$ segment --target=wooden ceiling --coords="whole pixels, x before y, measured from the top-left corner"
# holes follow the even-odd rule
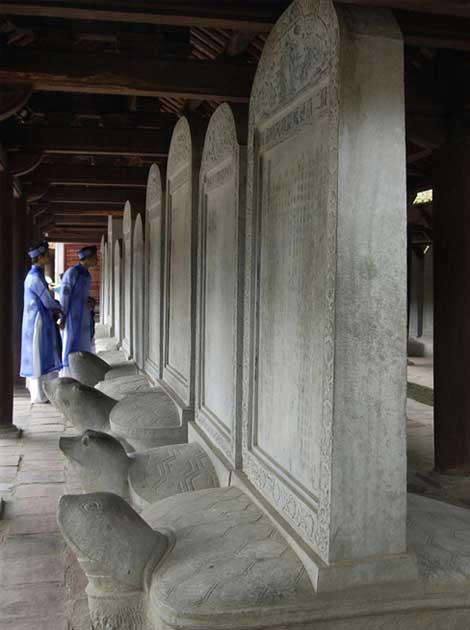
[[[0,134],[11,167],[27,196],[38,236],[47,235],[50,240],[98,240],[106,227],[107,214],[121,216],[126,199],[143,208],[147,173],[151,162],[158,162],[164,171],[172,129],[179,115],[188,114],[196,119],[207,119],[222,100],[242,109],[247,109],[252,81],[269,29],[290,2],[283,0],[118,1],[60,0],[23,1],[2,0],[0,7]],[[470,0],[347,0],[351,4],[392,7],[405,37],[408,186],[410,198],[419,190],[432,186],[432,155],[454,129],[456,121],[466,118],[470,105],[466,78],[470,62]]]

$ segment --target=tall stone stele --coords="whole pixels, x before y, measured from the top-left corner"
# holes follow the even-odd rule
[[[162,187],[160,170],[157,164],[152,164],[148,177],[146,194],[145,257],[144,334],[144,364],[146,373],[150,375],[152,379],[157,380],[162,377],[162,364],[163,306],[163,206],[164,198],[162,194]]]
[[[120,239],[116,239],[114,243],[113,260],[113,314],[112,323],[114,336],[119,343],[122,340],[123,334],[123,281],[122,242]]]
[[[222,482],[230,478],[230,471],[241,466],[241,374],[242,360],[244,215],[246,204],[246,150],[247,112],[234,110],[227,104],[221,104],[213,114],[209,123],[204,142],[199,182],[198,247],[195,416],[188,428],[189,438],[200,442],[213,459]]]
[[[107,297],[105,297],[105,303],[107,307],[105,313],[105,322],[107,325],[111,336],[115,336],[114,319],[115,315],[114,308],[115,301],[114,286],[115,286],[114,275],[115,264],[114,259],[115,244],[118,239],[122,238],[122,220],[110,215],[108,217],[108,224],[107,241],[108,247],[107,254],[108,279],[107,292]]]
[[[132,306],[133,288],[133,256],[132,252],[133,242],[132,238],[135,212],[131,206],[130,202],[126,201],[123,217],[123,236],[122,240],[123,248],[122,258],[123,264],[123,306],[122,337],[122,349],[128,359],[133,355],[133,342],[132,338],[133,326],[133,310]]]
[[[173,132],[169,150],[166,181],[165,226],[163,360],[162,384],[170,394],[180,410],[182,421],[190,420],[194,414],[195,354],[195,318],[198,190],[199,169],[202,149],[201,130],[197,125],[190,128],[187,118],[183,117],[177,123]]]
[[[403,43],[399,28],[390,12],[335,6],[328,0],[300,0],[290,5],[269,36],[258,67],[251,95],[248,145],[243,413],[243,471],[237,481],[272,508],[270,513],[302,559],[317,591],[417,577],[415,565],[406,552],[405,364],[406,360],[406,197]]]
[[[132,239],[133,243],[132,254],[133,259],[132,270],[132,336],[133,356],[138,368],[143,370],[144,364],[144,261],[144,240],[142,218],[140,214],[138,214],[134,223],[134,227]]]

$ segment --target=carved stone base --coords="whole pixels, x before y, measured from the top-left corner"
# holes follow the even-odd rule
[[[87,592],[96,628],[111,627],[115,630],[170,630],[176,627],[188,630],[254,630],[261,627],[276,630],[395,630],[399,628],[418,630],[463,630],[470,627],[470,593],[468,587],[470,572],[470,511],[420,496],[409,495],[408,518],[408,543],[416,554],[419,574],[414,580],[347,589],[338,581],[336,592],[316,593],[306,567],[270,518],[240,488],[228,487],[176,495],[158,502],[142,512],[142,521],[111,494],[66,497],[61,500],[59,523],[69,544],[80,550],[81,562],[90,580]],[[144,522],[154,530],[158,540],[153,540]],[[126,561],[132,580],[127,579]],[[163,536],[169,541],[165,552]],[[134,550],[126,560],[126,550]]]
[[[119,401],[124,399],[127,395],[141,392],[150,391],[153,389],[149,381],[145,375],[141,374],[133,374],[135,375],[122,376],[101,381],[95,386],[95,388],[114,399]]]
[[[139,452],[149,448],[171,444],[187,443],[187,421],[183,418],[174,402],[161,388],[150,391],[128,395],[114,407],[110,415],[110,427],[113,434],[127,441]]]

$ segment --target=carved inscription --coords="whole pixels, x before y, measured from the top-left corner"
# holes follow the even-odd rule
[[[260,268],[258,306],[259,313],[258,360],[258,391],[254,441],[267,458],[271,459],[310,493],[317,494],[320,468],[320,451],[322,416],[323,341],[324,337],[325,305],[324,263],[326,251],[326,208],[327,186],[325,175],[327,160],[327,125],[324,118],[320,118],[303,133],[263,153],[262,179],[264,190],[261,213]]]
[[[237,218],[236,197],[234,193],[235,179],[227,175],[233,171],[233,167],[226,167],[211,177],[212,181],[224,182],[213,188],[205,196],[204,210],[203,273],[203,322],[204,322],[202,359],[203,363],[203,397],[202,404],[214,421],[222,424],[223,429],[231,434],[234,416],[234,388],[236,352],[237,246]]]
[[[146,240],[146,245],[148,252],[148,260],[149,262],[147,271],[148,285],[147,293],[148,305],[148,342],[146,350],[148,358],[152,364],[154,371],[160,363],[160,338],[161,316],[160,310],[161,292],[161,217],[159,213],[155,218],[149,218],[148,225],[148,236]]]
[[[189,381],[191,324],[191,189],[188,169],[186,181],[181,179],[179,187],[171,186],[172,193],[169,202],[169,224],[170,236],[169,267],[168,324],[168,349],[167,366],[184,385]]]

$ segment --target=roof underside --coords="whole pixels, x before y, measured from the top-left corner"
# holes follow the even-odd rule
[[[129,198],[137,207],[144,204],[146,179],[150,163],[157,162],[164,171],[171,132],[179,115],[207,120],[220,102],[227,101],[246,111],[252,81],[269,30],[289,2],[277,0],[148,1],[94,2],[76,0],[24,2],[4,0],[0,6],[0,84],[4,86],[0,98],[0,135],[12,168],[27,195],[38,235],[47,234],[51,240],[98,240],[107,227],[107,214],[122,215],[124,202]],[[348,3],[392,7],[405,37],[408,187],[411,200],[418,191],[432,187],[432,154],[447,138],[450,120],[470,107],[469,96],[460,86],[466,82],[470,60],[470,3],[450,0],[352,0]]]

